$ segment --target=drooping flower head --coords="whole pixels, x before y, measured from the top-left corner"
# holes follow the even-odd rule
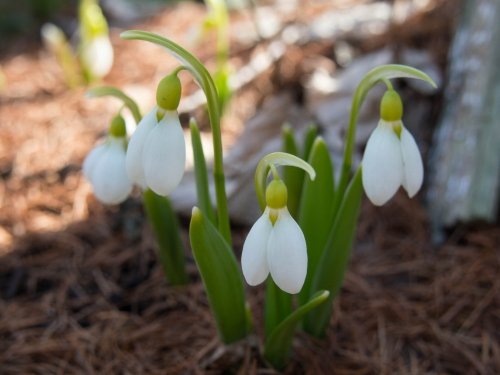
[[[113,119],[106,142],[95,147],[86,157],[83,164],[83,173],[92,185],[95,196],[101,201],[106,204],[118,204],[125,200],[131,192],[133,185],[127,175],[125,166],[126,144],[126,136],[125,123],[122,117],[119,115]]]
[[[113,62],[113,49],[109,37],[108,25],[97,0],[81,0],[79,8],[80,37],[81,41],[80,46],[80,59],[87,78],[91,81],[95,78],[102,78],[111,70]]]
[[[403,106],[400,98],[396,91],[390,89],[385,93],[381,102],[381,118],[378,125],[371,135],[366,146],[362,162],[362,180],[364,189],[371,202],[375,205],[383,205],[396,193],[401,185],[411,198],[419,191],[423,181],[423,163],[418,147],[412,135],[404,126],[402,122]]]
[[[157,90],[157,105],[148,114],[143,117],[131,138],[128,146],[126,160],[127,172],[131,180],[143,188],[149,188],[159,195],[165,196],[171,193],[180,182],[184,173],[185,161],[186,156],[184,136],[176,109],[180,100],[181,84],[175,73],[165,77],[160,83]]]
[[[287,188],[281,179],[274,179],[268,186],[266,190],[266,207],[263,214],[252,227],[244,243],[241,262],[244,276],[248,284],[253,286],[262,283],[270,273],[277,286],[286,292],[293,294],[299,293],[304,283],[307,271],[307,253],[306,242],[301,229],[289,213],[287,207]]]

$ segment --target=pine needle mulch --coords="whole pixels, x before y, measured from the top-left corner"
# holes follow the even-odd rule
[[[154,243],[137,201],[129,200],[116,211],[95,211],[88,220],[72,224],[59,232],[27,234],[13,245],[13,249],[0,259],[0,373],[5,374],[217,374],[221,373],[258,374],[274,373],[260,358],[258,336],[225,348],[218,340],[205,295],[190,254],[186,252],[192,283],[186,287],[169,287],[165,281],[154,251]],[[500,374],[500,282],[500,232],[498,227],[480,226],[476,228],[457,229],[441,247],[431,247],[425,214],[417,202],[409,200],[401,194],[389,206],[376,209],[365,203],[361,218],[357,242],[344,286],[335,304],[334,315],[326,338],[320,341],[300,332],[294,344],[294,353],[285,374]],[[257,329],[261,326],[262,290],[251,289],[249,293],[256,317]],[[246,229],[240,229],[236,234],[236,248],[240,248]]]

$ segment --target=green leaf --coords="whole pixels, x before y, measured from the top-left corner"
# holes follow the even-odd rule
[[[102,87],[98,87],[91,89],[87,92],[87,96],[93,98],[95,97],[112,96],[121,100],[126,107],[130,110],[135,120],[136,124],[138,124],[142,118],[139,108],[136,102],[122,91],[114,87],[108,86],[104,86]]]
[[[270,277],[267,278],[266,285],[264,313],[265,337],[269,337],[271,333],[292,311],[292,295],[281,290]]]
[[[223,342],[227,344],[239,340],[247,335],[249,325],[245,303],[243,281],[237,261],[232,250],[226,241],[198,207],[194,207],[191,218],[189,235],[194,257],[201,275],[212,311],[215,318],[219,334]]]
[[[303,154],[303,159],[305,160],[309,160],[311,151],[314,143],[317,137],[318,131],[317,125],[311,124],[308,128],[305,135],[304,139]]]
[[[159,257],[167,280],[173,285],[183,285],[187,283],[188,279],[185,266],[184,250],[180,236],[180,231],[177,217],[167,197],[159,196],[148,188],[143,195],[145,208],[159,247]]]
[[[328,300],[329,292],[325,290],[317,293],[312,297],[310,301],[300,307],[291,314],[280,324],[276,328],[267,339],[264,350],[264,356],[276,369],[283,369],[290,354],[294,334],[297,326],[305,315]]]
[[[287,206],[290,213],[296,220],[297,218],[300,198],[304,177],[304,171],[298,168],[286,168],[283,172],[283,179],[287,187],[288,193],[288,201]],[[295,156],[300,157],[300,153],[292,130],[288,124],[282,127],[282,138],[283,146],[282,148],[283,152],[288,153]]]
[[[299,300],[301,304],[306,303],[314,291],[310,290],[312,279],[315,275],[317,266],[326,244],[330,230],[332,226],[334,217],[333,205],[334,191],[334,182],[333,167],[328,148],[325,142],[321,137],[317,137],[311,150],[308,162],[315,170],[317,174],[317,178],[313,181],[305,179],[302,193],[299,218],[298,222],[303,231],[306,240],[308,256],[308,267],[307,276],[303,287],[299,295]]]
[[[340,290],[348,263],[355,233],[362,195],[362,190],[361,168],[359,168],[353,179],[348,187],[328,239],[327,245],[323,253],[315,274],[313,279],[311,291],[326,289],[330,291],[329,302],[307,315],[304,324],[305,331],[317,337],[324,336],[325,331],[329,323],[332,311],[332,301]]]
[[[200,132],[195,119],[193,117],[190,122],[191,139],[192,143],[194,162],[194,167],[198,204],[201,210],[209,219],[213,223],[215,223],[215,215],[210,197],[209,188],[208,175],[204,153],[201,141]]]
[[[218,218],[217,224],[220,232],[229,244],[231,243],[231,236],[226,192],[225,189],[225,178],[223,164],[223,153],[220,122],[219,101],[216,87],[211,76],[205,67],[199,60],[186,50],[174,42],[159,35],[153,33],[137,30],[128,30],[119,35],[124,39],[131,40],[135,39],[147,41],[158,45],[164,48],[174,57],[183,64],[184,68],[190,72],[204,92],[207,100],[208,113],[213,137],[214,160],[213,169]]]

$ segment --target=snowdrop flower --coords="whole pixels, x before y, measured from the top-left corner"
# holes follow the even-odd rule
[[[86,43],[82,46],[81,59],[83,65],[86,71],[93,77],[101,78],[108,74],[112,67],[114,58],[112,45],[108,36],[104,35],[95,38]]]
[[[130,140],[126,157],[126,170],[131,180],[143,188],[149,188],[159,195],[165,196],[171,193],[180,182],[184,173],[186,155],[184,136],[176,109],[180,99],[180,82],[175,74],[163,78],[157,89],[157,100],[158,106],[153,108],[140,122]]]
[[[252,227],[244,243],[241,262],[244,276],[248,284],[254,286],[263,282],[270,272],[275,283],[283,290],[291,294],[299,293],[304,283],[307,271],[307,251],[305,239],[301,229],[289,213],[286,206],[287,200],[287,190],[285,184],[280,180],[274,179],[266,189],[266,202],[267,206],[263,214]]]
[[[133,185],[127,175],[125,165],[126,146],[125,129],[125,122],[121,116],[117,116],[113,121],[110,130],[110,135],[105,143],[97,146],[88,154],[83,163],[83,173],[92,185],[95,196],[101,201],[106,204],[117,204],[125,200],[131,192]]]
[[[362,162],[363,169],[362,178],[364,189],[371,202],[375,205],[383,205],[396,193],[401,185],[405,189],[409,197],[413,197],[419,190],[423,181],[423,165],[421,156],[414,138],[403,125],[401,120],[403,109],[400,97],[394,90],[388,90],[384,95],[381,104],[381,118],[377,127],[370,136],[366,146]]]
[[[94,78],[102,78],[110,71],[113,63],[113,49],[109,37],[109,31],[107,23],[97,0],[81,0],[79,7],[80,39],[81,39],[80,50],[80,60],[88,78],[91,82]]]

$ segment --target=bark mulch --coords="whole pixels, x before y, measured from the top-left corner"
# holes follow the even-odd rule
[[[192,282],[187,287],[168,287],[156,258],[153,240],[137,200],[130,199],[115,211],[95,212],[88,220],[74,223],[60,231],[29,234],[16,241],[12,250],[0,259],[0,366],[2,374],[55,373],[216,374],[222,373],[261,374],[273,373],[265,364],[259,353],[258,336],[226,348],[219,342],[203,289],[190,254],[186,253]],[[365,203],[359,227],[357,243],[344,286],[335,304],[334,315],[326,338],[320,341],[300,332],[294,344],[294,353],[285,374],[500,374],[500,281],[498,277],[500,266],[500,232],[498,227],[481,226],[456,230],[445,244],[435,248],[430,245],[426,215],[421,207],[401,194],[387,207],[376,209]],[[249,292],[259,332],[261,325],[262,290],[253,288]],[[241,229],[235,233],[236,248],[240,248],[246,229]]]

